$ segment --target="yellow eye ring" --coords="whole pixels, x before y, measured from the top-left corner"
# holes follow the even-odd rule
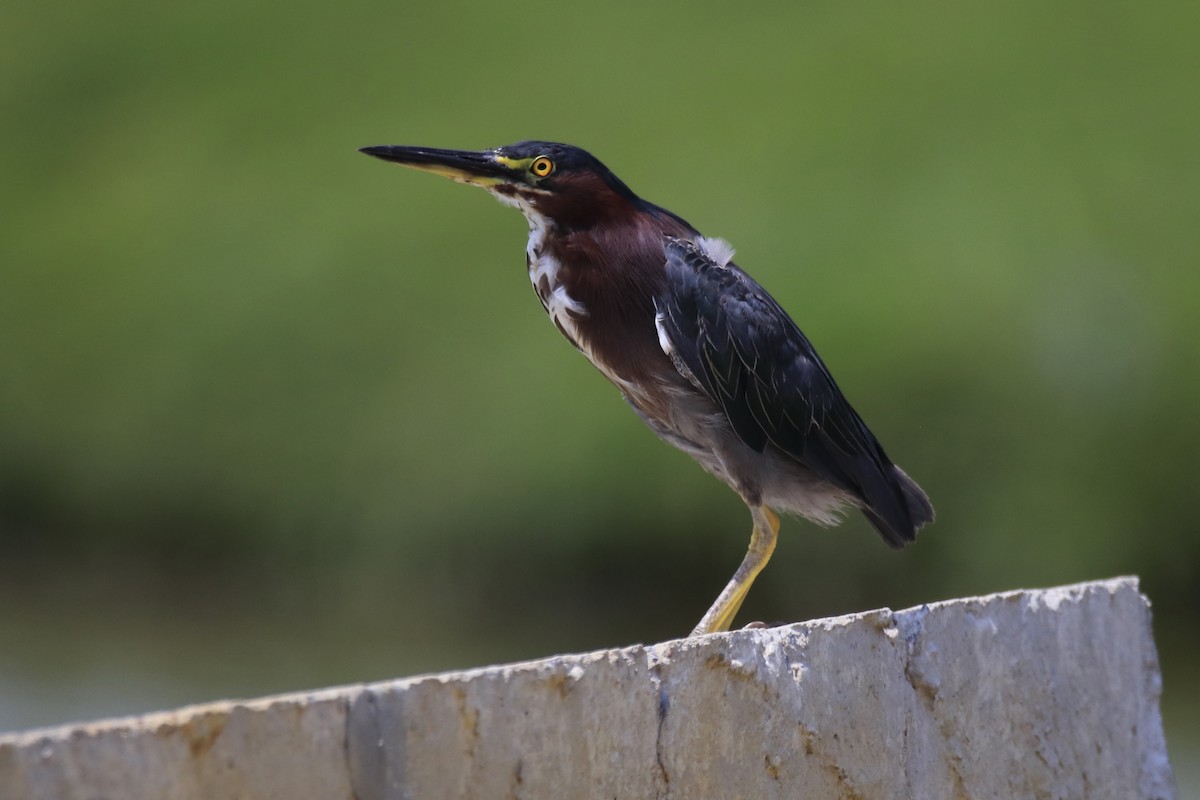
[[[539,178],[543,178],[551,174],[554,170],[555,166],[552,160],[545,156],[539,156],[530,164],[530,171]]]

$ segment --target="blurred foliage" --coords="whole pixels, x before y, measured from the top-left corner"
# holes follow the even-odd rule
[[[722,4],[342,4],[166,4],[121,0],[62,7],[15,0],[0,27],[0,524],[2,592],[0,666],[0,728],[230,694],[246,694],[664,638],[686,632],[739,561],[749,524],[737,497],[653,437],[545,319],[523,276],[524,221],[480,192],[362,158],[355,147],[387,143],[480,148],[534,137],[587,146],[639,192],[739,247],[739,260],[791,310],[891,454],[930,491],[940,519],[904,554],[889,553],[857,518],[834,534],[791,522],[742,618],[785,619],[1136,572],[1155,603],[1169,695],[1194,704],[1200,539],[1195,515],[1200,298],[1196,4],[800,4],[786,8]],[[1171,731],[1195,748],[1200,735],[1183,720]]]

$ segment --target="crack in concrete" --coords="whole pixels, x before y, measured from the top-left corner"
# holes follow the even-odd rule
[[[956,738],[949,722],[938,710],[939,685],[937,675],[929,676],[918,662],[924,651],[922,640],[924,621],[929,611],[928,605],[909,610],[902,615],[892,614],[894,628],[903,633],[904,643],[904,674],[907,682],[919,699],[922,707],[928,712],[942,741],[943,760],[952,779],[955,797],[968,798],[961,767],[962,757],[951,745]],[[907,721],[905,732],[907,738]]]
[[[832,776],[840,791],[839,797],[843,800],[865,800],[864,796],[855,786],[846,770],[819,745],[820,739],[815,731],[800,722],[801,741],[805,755],[816,759],[821,770]],[[834,734],[833,739],[839,738]]]
[[[661,674],[662,664],[651,654],[650,653],[649,674],[651,685],[657,694],[657,704],[656,708],[657,722],[655,745],[655,761],[662,783],[662,790],[656,793],[656,797],[662,800],[670,796],[670,789],[671,777],[664,756],[664,730],[670,707],[670,698],[668,690]]]
[[[523,758],[518,757],[515,763],[508,796],[508,800],[520,800],[519,790],[524,782],[523,769],[524,771],[524,762]]]
[[[459,726],[459,738],[468,760],[474,760],[479,739],[480,711],[469,704],[465,689],[460,685],[451,686],[451,692],[456,704]]]
[[[354,800],[371,800],[378,797],[385,782],[385,768],[378,701],[373,691],[365,690],[352,698],[346,697],[343,702],[345,721],[343,728],[343,757],[349,783]]]

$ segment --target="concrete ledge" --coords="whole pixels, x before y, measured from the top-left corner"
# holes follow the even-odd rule
[[[0,736],[0,798],[168,800],[246,798],[381,800],[385,798],[873,798],[1174,798],[1159,709],[1161,683],[1147,602],[1132,577],[1038,591],[1021,591],[933,604],[897,612],[882,610],[764,630],[751,630],[520,664],[242,702],[213,703],[168,713]]]

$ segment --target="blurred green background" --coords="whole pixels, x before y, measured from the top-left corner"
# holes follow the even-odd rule
[[[524,274],[525,221],[478,191],[364,158],[356,147],[384,143],[479,148],[539,137],[588,147],[638,192],[738,247],[739,259],[795,316],[892,456],[928,489],[940,517],[912,549],[891,553],[857,516],[833,533],[792,521],[739,619],[787,620],[1136,572],[1154,603],[1169,741],[1182,785],[1200,791],[1200,704],[1198,484],[1200,324],[1197,3],[802,3],[787,8],[732,4],[392,3],[170,4],[133,0],[58,5],[15,0],[1,13],[0,61],[0,730],[682,636],[736,567],[747,543],[749,517],[736,496],[653,436],[545,318]]]

